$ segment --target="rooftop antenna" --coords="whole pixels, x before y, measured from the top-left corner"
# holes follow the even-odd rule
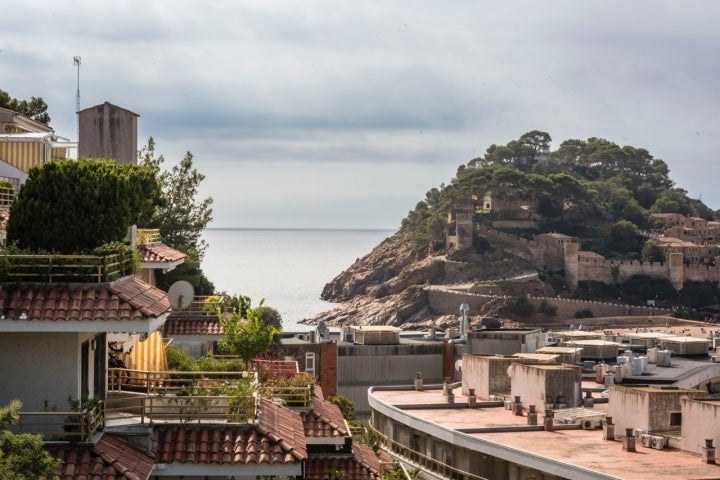
[[[76,101],[76,105],[77,125],[77,140],[79,143],[80,126],[79,122],[80,100],[80,91],[79,84],[80,74],[81,56],[73,56],[74,64],[77,68],[77,80]]]

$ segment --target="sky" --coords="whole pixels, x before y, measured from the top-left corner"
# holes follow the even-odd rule
[[[553,149],[566,139],[604,138],[619,144],[644,148],[667,163],[676,185],[714,209],[720,209],[720,163],[717,158],[720,63],[720,1],[626,0],[587,1],[567,0],[330,1],[274,0],[182,1],[27,0],[3,7],[0,17],[0,88],[17,99],[44,98],[57,135],[77,140],[75,109],[79,74],[72,57],[80,56],[79,81],[81,109],[108,101],[138,114],[138,148],[152,136],[169,169],[191,151],[194,165],[205,177],[199,195],[214,198],[212,228],[396,228],[430,189],[450,183],[459,166],[483,154],[491,144],[504,144],[535,128],[551,134]]]

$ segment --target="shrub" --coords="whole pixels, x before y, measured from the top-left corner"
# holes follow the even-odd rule
[[[510,313],[524,318],[532,316],[535,312],[535,308],[528,298],[524,295],[519,295],[512,298],[509,302],[508,309]]]
[[[593,312],[589,309],[582,309],[584,310],[580,310],[576,311],[574,317],[577,318],[593,318],[594,316]]]
[[[538,308],[538,312],[549,316],[555,316],[557,313],[558,308],[557,305],[552,304],[547,301],[548,300],[543,300]]]

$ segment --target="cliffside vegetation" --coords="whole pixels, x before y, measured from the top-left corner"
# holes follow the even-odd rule
[[[438,247],[443,244],[447,215],[454,204],[472,201],[485,212],[488,220],[508,218],[536,219],[536,227],[513,232],[528,237],[539,233],[556,232],[579,237],[585,250],[591,250],[608,257],[641,258],[642,254],[650,259],[655,253],[649,245],[643,252],[644,240],[637,234],[640,230],[652,228],[649,213],[679,213],[711,220],[720,217],[720,211],[714,211],[701,201],[690,197],[670,179],[668,166],[664,161],[653,157],[646,149],[629,146],[620,146],[608,140],[597,138],[564,140],[556,150],[550,150],[551,137],[548,133],[534,130],[505,145],[491,145],[484,155],[461,165],[450,184],[431,189],[402,222],[402,227],[410,232],[415,247],[419,249]],[[490,194],[491,209],[485,209],[486,194]]]
[[[705,306],[720,303],[720,291],[716,282],[687,282],[679,293],[667,279],[640,277],[610,284],[582,280],[577,288],[568,288],[563,271],[539,271],[524,260],[493,244],[475,230],[472,249],[468,251],[448,249],[446,242],[448,215],[455,206],[474,204],[474,222],[529,239],[541,233],[561,233],[578,238],[583,251],[593,251],[608,259],[662,261],[664,257],[656,242],[642,233],[662,226],[651,221],[651,213],[674,213],[711,220],[720,219],[720,211],[715,211],[674,184],[667,164],[642,148],[618,145],[602,138],[564,140],[555,151],[550,148],[551,136],[535,129],[504,145],[491,145],[483,155],[459,166],[455,177],[446,185],[431,189],[402,222],[400,230],[327,284],[322,293],[322,299],[344,302],[342,306],[315,317],[310,322],[323,320],[332,326],[357,322],[368,324],[389,324],[408,327],[431,326],[439,328],[454,321],[432,310],[427,299],[427,287],[480,285],[501,280],[503,288],[485,288],[482,292],[498,295],[479,315],[501,314],[522,321],[539,313],[545,320],[556,316],[551,301],[540,310],[502,300],[506,298],[525,300],[526,295],[575,298],[644,306],[649,298],[664,306],[676,306],[678,315],[703,318]]]

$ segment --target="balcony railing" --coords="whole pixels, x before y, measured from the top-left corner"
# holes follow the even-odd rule
[[[139,423],[181,422],[214,423],[254,423],[257,419],[258,398],[264,398],[292,407],[309,407],[312,401],[312,386],[257,386],[255,373],[245,372],[188,372],[172,371],[154,372],[111,367],[108,371],[108,398],[95,407],[82,411],[20,412],[20,420],[14,428],[19,432],[42,434],[46,441],[88,441],[98,431],[108,425],[121,425]]]
[[[83,411],[20,412],[19,419],[15,427],[19,433],[41,433],[46,441],[71,441],[82,442],[87,441],[104,426],[105,417],[102,404],[91,409]]]
[[[160,229],[137,229],[136,237],[136,241],[138,245],[143,245],[162,242],[161,241]]]
[[[399,457],[406,460],[410,464],[422,469],[433,473],[444,478],[455,480],[489,480],[485,477],[482,477],[453,467],[433,458],[423,454],[408,447],[389,438],[371,426],[369,426],[373,433],[379,437],[384,448]]]
[[[75,282],[105,282],[114,280],[134,272],[135,264],[133,255],[129,253],[125,254],[118,253],[103,256],[87,255],[16,255],[0,254],[0,282],[25,282],[48,283]]]

